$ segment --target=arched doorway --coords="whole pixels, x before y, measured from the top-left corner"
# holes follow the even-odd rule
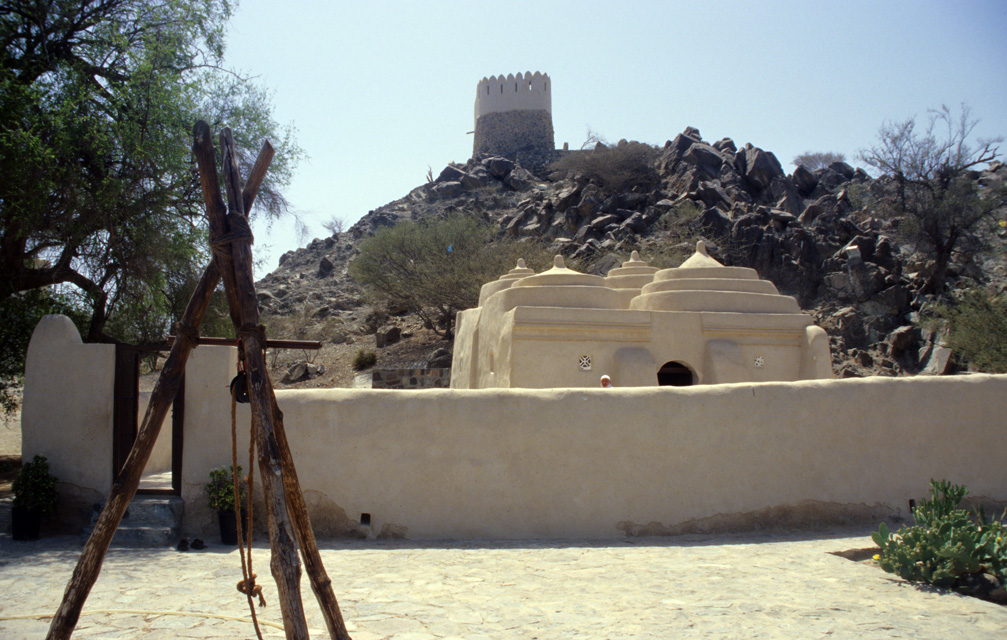
[[[689,367],[682,363],[675,361],[671,361],[662,365],[657,374],[659,386],[692,386],[695,382],[695,377],[693,372]]]

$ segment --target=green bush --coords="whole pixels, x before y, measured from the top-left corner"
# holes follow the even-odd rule
[[[352,366],[354,370],[359,371],[369,368],[375,365],[378,357],[374,351],[359,349],[355,355],[352,362]]]
[[[214,510],[228,512],[235,512],[235,506],[233,484],[233,466],[212,469],[209,474],[210,480],[205,486],[208,507]],[[237,468],[237,474],[239,478],[239,498],[243,504],[247,496],[246,487],[242,477],[242,468],[239,464]]]
[[[13,506],[29,510],[38,510],[44,518],[54,513],[58,497],[56,486],[58,479],[49,472],[49,464],[46,457],[35,455],[32,461],[23,465],[12,485],[13,499]]]
[[[369,293],[381,304],[415,313],[431,328],[446,336],[451,336],[457,312],[477,306],[481,285],[499,277],[514,267],[518,258],[523,256],[531,268],[546,263],[544,249],[538,244],[499,237],[498,229],[474,215],[451,215],[444,218],[435,218],[419,221],[403,220],[391,227],[384,227],[359,244],[359,254],[350,265],[350,276],[367,287]]]
[[[959,506],[967,491],[966,487],[931,480],[930,500],[924,500],[913,511],[915,526],[902,528],[896,533],[890,533],[884,522],[871,536],[881,550],[875,558],[882,569],[910,581],[927,583],[968,593],[970,589],[968,577],[977,574],[992,574],[1003,585],[1007,579],[1007,534],[1001,519],[988,522],[982,510],[971,513]]]
[[[554,178],[571,178],[594,182],[608,193],[616,193],[630,190],[637,186],[648,188],[656,184],[658,178],[655,165],[658,154],[656,147],[638,142],[628,142],[624,140],[615,145],[598,144],[593,150],[571,152],[550,165]]]
[[[937,313],[948,322],[948,332],[947,345],[971,364],[974,369],[990,373],[1007,373],[1007,296],[992,297],[983,291],[973,289],[964,294],[958,304],[952,307],[942,307]]]

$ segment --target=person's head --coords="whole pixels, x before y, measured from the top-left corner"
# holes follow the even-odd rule
[[[612,388],[612,383],[611,378],[607,375],[602,375],[600,380],[601,388]]]

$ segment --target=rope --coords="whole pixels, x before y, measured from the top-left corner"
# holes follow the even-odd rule
[[[263,639],[252,597],[257,594],[259,601],[259,606],[266,607],[266,602],[262,593],[262,586],[255,584],[256,574],[252,573],[251,532],[251,497],[251,480],[249,484],[248,509],[248,544],[247,561],[240,514],[240,494],[238,482],[237,458],[236,423],[236,398],[232,389],[231,400],[232,482],[236,509],[235,515],[237,530],[237,536],[241,561],[243,579],[238,582],[236,586],[237,590],[246,596],[256,634],[259,640]],[[250,438],[250,459],[254,450],[254,438]],[[253,478],[254,466],[249,470],[249,477]]]
[[[244,216],[235,213],[231,213],[226,215],[226,220],[230,230],[222,234],[211,239],[210,244],[210,248],[217,256],[228,259],[231,259],[231,253],[230,244],[235,241],[240,240],[247,240],[250,244],[254,242],[254,236],[247,220]]]

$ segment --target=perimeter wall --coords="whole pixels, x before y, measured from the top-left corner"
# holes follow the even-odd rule
[[[926,497],[931,477],[967,484],[972,495],[993,503],[1007,501],[1007,435],[1002,416],[1007,415],[1007,376],[973,375],[952,377],[880,378],[699,386],[684,388],[433,390],[407,391],[342,389],[277,391],[300,480],[317,534],[420,539],[599,538],[758,528],[773,525],[814,526],[909,515],[908,500]],[[87,377],[87,368],[39,370],[54,360],[39,357],[35,332],[25,390],[24,455],[49,455],[56,475],[87,484],[103,474],[87,471],[92,458],[107,466],[100,441],[111,429],[99,423],[109,414],[107,396],[93,379],[85,393],[67,395],[70,407],[44,402],[43,391]],[[234,349],[199,346],[190,357],[187,375],[183,478],[186,531],[207,533],[213,525],[202,490],[209,469],[230,462],[230,404],[226,386],[234,371]],[[247,466],[248,410],[239,411],[238,457]],[[64,450],[87,441],[89,456],[67,455]],[[78,345],[71,350],[95,349],[94,356],[107,361],[101,345]],[[61,363],[84,367],[80,354]],[[105,495],[107,485],[89,488]]]

